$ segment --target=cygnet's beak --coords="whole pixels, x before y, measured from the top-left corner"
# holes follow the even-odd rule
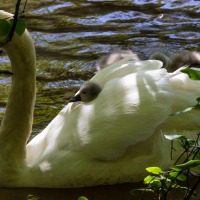
[[[70,102],[74,102],[81,101],[81,97],[80,94],[75,95],[73,98],[72,98],[68,101]]]

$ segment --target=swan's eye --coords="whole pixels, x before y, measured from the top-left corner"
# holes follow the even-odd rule
[[[88,92],[84,91],[81,93],[85,94]]]

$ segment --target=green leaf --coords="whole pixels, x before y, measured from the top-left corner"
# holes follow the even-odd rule
[[[20,36],[23,34],[26,28],[26,24],[25,20],[21,19],[18,19],[16,27],[15,32]]]
[[[8,35],[10,31],[11,27],[10,23],[6,20],[2,19],[0,19],[0,35],[3,36]]]
[[[20,36],[23,34],[26,28],[26,23],[24,19],[19,18],[17,21],[16,28],[15,27],[15,32]],[[12,25],[14,21],[14,19],[12,19],[10,20],[11,24]]]
[[[165,178],[165,186],[164,184],[165,187],[164,188],[168,189],[173,186],[172,181],[170,178]],[[174,181],[173,179],[173,183],[177,183]]]
[[[144,178],[144,182],[145,184],[149,184],[151,182],[153,182],[151,181],[155,178],[153,176],[149,175],[148,176]]]
[[[182,69],[181,72],[188,74],[189,78],[193,80],[200,80],[200,71],[198,70],[191,69],[189,68],[184,68],[186,69]]]
[[[169,176],[170,175],[172,177],[181,181],[185,181],[186,180],[186,176],[183,174],[181,173],[180,175],[180,172],[170,172]]]
[[[185,136],[181,135],[174,134],[172,135],[164,135],[166,139],[171,140],[173,140],[178,141],[183,148],[187,148],[195,145],[196,141],[191,139],[187,139]]]
[[[159,177],[157,177],[149,175],[150,176],[147,176],[144,180],[144,184],[147,184],[151,189],[155,190],[159,189],[162,185]]]
[[[188,139],[187,140],[188,147],[189,145],[190,147],[195,145],[196,144],[196,140]]]
[[[157,190],[161,188],[162,184],[160,180],[156,179],[153,179],[155,180],[151,180],[153,181],[149,183],[149,187],[155,190]]]
[[[88,200],[86,197],[82,196],[77,199],[78,200]]]
[[[198,152],[195,156],[196,161],[197,160],[200,160],[200,152]]]
[[[173,140],[184,137],[185,138],[183,135],[172,134],[174,135],[164,135],[166,139],[171,140]]]
[[[200,97],[199,97],[196,99],[199,104],[200,102]]]
[[[196,109],[194,105],[193,107],[189,107],[183,110],[176,112],[170,114],[169,116],[176,116],[190,111],[194,109]]]
[[[170,167],[172,169],[176,171],[179,171],[195,167],[199,165],[200,165],[200,160],[191,160],[187,162],[179,165],[177,165]]]
[[[161,168],[157,167],[149,167],[145,169],[147,170],[147,171],[151,173],[159,175],[160,174],[163,172]]]

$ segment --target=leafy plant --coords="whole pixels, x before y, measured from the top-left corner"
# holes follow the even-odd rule
[[[82,196],[77,199],[78,200],[88,200],[86,197]]]
[[[175,189],[180,191],[184,193],[184,200],[188,200],[191,196],[193,197],[197,197],[197,194],[195,193],[195,189],[200,182],[200,178],[199,175],[194,173],[191,169],[200,165],[200,160],[198,159],[200,154],[200,149],[198,143],[199,137],[199,133],[196,140],[189,139],[184,136],[180,135],[165,135],[166,139],[170,140],[172,141],[172,145],[171,149],[174,149],[173,145],[173,141],[177,141],[181,146],[184,150],[174,165],[170,167],[169,171],[164,171],[158,167],[149,167],[145,169],[151,174],[144,178],[144,184],[147,185],[146,188],[138,189],[131,190],[131,194],[135,194],[137,192],[149,192],[153,193],[155,199],[166,199],[169,192]],[[189,180],[191,176],[198,178],[196,182],[192,187],[189,183],[191,182]],[[177,164],[179,160],[184,160],[183,164]],[[183,184],[180,182],[186,183],[186,186]]]
[[[200,71],[198,70],[193,69],[189,68],[184,68],[186,69],[182,69],[181,72],[188,74],[189,78],[193,80],[200,80]]]
[[[199,185],[200,181],[200,176],[192,171],[192,168],[196,167],[200,165],[200,151],[199,140],[200,134],[198,134],[196,140],[189,139],[182,135],[165,135],[166,139],[171,140],[171,157],[173,156],[172,152],[174,149],[173,145],[173,141],[177,141],[181,146],[184,150],[177,160],[174,165],[170,167],[169,171],[164,171],[158,167],[149,167],[145,169],[152,174],[148,176],[144,180],[144,184],[148,186],[145,188],[131,190],[131,194],[134,194],[138,192],[152,192],[156,198],[153,199],[166,199],[168,193],[173,189],[177,189],[181,191],[185,194],[184,196],[184,200],[188,200],[191,196],[196,197],[195,188]],[[188,74],[189,78],[193,80],[200,80],[200,70],[190,69],[191,68],[186,68],[180,71],[187,74]],[[195,100],[197,100],[197,104],[193,106],[177,112],[171,114],[171,116],[179,115],[194,110],[200,110],[200,96]],[[190,175],[197,178],[196,183],[191,187],[189,181]],[[186,182],[186,187],[179,184],[181,182]],[[183,159],[185,161],[181,164],[176,164]]]
[[[6,19],[0,19],[0,36],[6,36],[10,33],[13,23],[13,18],[9,19],[10,20]],[[26,26],[25,20],[20,18],[17,20],[16,29],[15,27],[15,32],[20,36],[24,33]]]

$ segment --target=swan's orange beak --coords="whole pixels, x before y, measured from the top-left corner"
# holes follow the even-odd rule
[[[78,94],[76,95],[72,98],[68,101],[70,102],[74,102],[81,101],[81,96]]]

